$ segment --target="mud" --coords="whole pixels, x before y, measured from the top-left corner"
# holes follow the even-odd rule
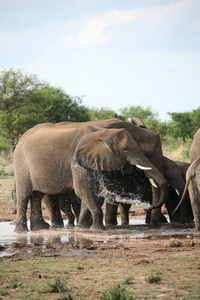
[[[30,232],[22,234],[14,234],[14,225],[7,222],[0,222],[0,261],[9,261],[14,259],[18,259],[16,255],[25,254],[45,256],[61,256],[65,257],[80,256],[89,256],[96,254],[96,250],[100,250],[112,246],[120,246],[125,243],[130,246],[135,243],[142,240],[155,241],[176,239],[187,240],[200,239],[200,233],[196,232],[193,224],[184,225],[176,223],[160,224],[160,227],[156,229],[150,229],[146,224],[139,224],[124,226],[110,226],[104,231],[94,231],[77,229],[76,227],[73,229],[69,229],[65,228],[57,230],[42,230],[38,232]],[[8,232],[5,231],[5,228],[9,228]]]

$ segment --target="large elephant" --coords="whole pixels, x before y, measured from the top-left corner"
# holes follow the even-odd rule
[[[163,157],[161,148],[161,144],[159,135],[152,131],[146,129],[138,128],[138,126],[134,126],[126,122],[116,119],[110,119],[106,120],[102,120],[86,122],[84,124],[91,125],[95,125],[99,127],[106,128],[124,128],[129,131],[131,135],[135,140],[144,154],[153,164],[158,170],[162,175],[163,171]],[[162,199],[167,198],[167,189],[165,184],[163,187],[159,189],[152,186],[153,201],[153,205],[155,208],[158,202],[160,198]],[[60,122],[62,123],[53,124],[49,123],[39,124],[34,127],[34,131],[41,127],[44,128],[46,127],[51,128],[82,126],[84,123]],[[157,223],[161,221],[161,217],[160,208],[153,210],[151,214],[151,225],[157,225]],[[41,206],[40,204],[40,211],[38,214],[42,219]],[[30,133],[28,131],[23,135],[25,136]],[[34,206],[34,212],[36,209],[36,205],[32,205]],[[43,222],[45,224],[44,219]]]
[[[141,125],[145,123],[141,122],[140,126],[135,126],[139,119],[137,118],[131,118],[134,120],[133,124],[116,119],[101,120],[88,122],[89,123],[100,127],[107,128],[125,128],[132,136],[139,146],[143,153],[152,164],[156,167],[159,172],[163,175],[163,156],[159,134],[155,133],[155,132],[148,129],[144,126]],[[168,193],[168,189],[166,187],[161,189],[155,186],[157,185],[152,185],[152,200],[153,206],[155,209],[160,198],[167,198]],[[158,223],[163,221],[163,217],[161,213],[161,208],[151,210],[151,216],[149,222],[151,226],[156,226]],[[73,123],[67,122],[62,122],[57,124],[57,126],[70,125]],[[80,124],[79,122],[74,124]]]
[[[188,168],[190,164],[189,163],[174,161],[164,156],[163,158],[164,175],[168,183],[169,187],[169,194],[168,199],[166,202],[166,206],[169,214],[170,222],[181,222],[183,223],[188,222],[192,222],[193,218],[193,215],[189,198],[189,195],[186,195],[183,202],[178,209],[175,214],[171,215],[174,210],[178,204],[183,193],[185,185],[186,179],[186,173]],[[142,128],[147,128],[144,122],[140,119],[136,117],[131,117],[130,123]],[[147,214],[146,222],[149,222],[151,216],[150,215],[151,213],[150,210]],[[123,211],[122,214],[126,214]]]
[[[93,222],[91,228],[98,230],[104,228],[103,223],[103,215],[97,195],[98,183],[95,177],[95,171],[115,171],[130,172],[134,166],[144,169],[145,175],[155,181],[160,189],[160,200],[153,204],[151,208],[158,208],[166,201],[168,194],[168,187],[165,179],[152,162],[146,158],[141,150],[146,149],[151,157],[151,161],[155,159],[161,169],[162,165],[153,155],[157,153],[160,154],[161,148],[155,146],[160,143],[158,134],[154,142],[150,139],[148,130],[142,129],[146,131],[143,136],[138,135],[139,128],[135,126],[131,133],[120,125],[122,123],[115,120],[107,123],[104,122],[102,127],[109,127],[109,129],[97,127],[86,123],[70,126],[61,126],[50,124],[37,125],[25,133],[21,138],[14,152],[14,173],[16,189],[17,203],[17,219],[15,232],[28,231],[26,214],[29,198],[33,207],[41,200],[44,194],[53,195],[64,193],[69,190],[74,189],[77,196],[81,199],[83,208],[79,218],[79,226],[84,226],[84,218],[87,209],[91,212]],[[37,220],[37,214],[31,217],[31,230],[47,227],[41,217],[39,212]],[[138,136],[139,146],[135,140],[134,136]],[[124,127],[134,126],[128,123]],[[150,140],[153,145],[149,144]]]

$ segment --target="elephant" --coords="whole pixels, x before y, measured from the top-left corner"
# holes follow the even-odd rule
[[[193,221],[193,215],[189,198],[189,195],[187,196],[182,204],[178,210],[174,215],[171,215],[175,208],[178,204],[181,196],[184,190],[185,184],[185,180],[186,172],[189,166],[189,163],[181,162],[177,161],[175,162],[166,157],[163,157],[164,175],[166,179],[169,186],[169,195],[165,205],[167,209],[169,216],[170,222],[178,222],[187,223]],[[127,189],[129,195],[134,193],[141,198],[151,203],[152,201],[152,193],[150,188],[150,184],[144,176],[135,171],[127,180],[126,175],[128,174],[122,174],[120,171],[120,174],[116,175],[112,178],[109,175],[110,185],[111,189],[117,193],[118,186],[123,186],[123,190]],[[112,204],[107,201],[106,204],[105,225],[117,225],[117,217],[118,203]],[[129,210],[132,204],[120,203],[119,205],[122,224],[129,224]],[[130,123],[141,128],[146,128],[146,126],[142,120],[135,117],[131,117]],[[56,126],[60,126],[79,125],[80,123],[61,122],[56,124]],[[151,211],[148,211],[146,219],[146,223],[150,222],[151,215]],[[160,222],[167,222],[166,218],[161,214]],[[73,215],[73,213],[68,211],[68,207],[65,206],[65,212],[68,216],[68,214]],[[95,121],[95,124],[100,124],[101,127],[103,122],[108,122],[106,121]],[[132,182],[132,184],[127,185],[127,182]],[[54,205],[54,210],[56,210],[56,205]],[[72,220],[70,224],[72,226],[73,222]],[[65,201],[66,205],[68,206],[67,201]]]
[[[45,194],[41,201],[44,201],[45,205],[50,216],[51,223],[51,227],[54,228],[64,227],[64,225],[60,210],[64,212],[68,218],[68,221],[67,228],[74,227],[75,217],[77,224],[79,218],[81,205],[81,201],[76,195],[74,191],[75,190],[69,190],[67,193],[55,195],[49,195]]]
[[[189,197],[186,197],[184,202],[176,213],[172,217],[171,215],[174,210],[180,201],[180,197],[183,193],[185,185],[185,175],[188,168],[190,164],[183,162],[176,162],[164,156],[163,158],[164,166],[164,176],[169,186],[169,195],[165,205],[167,209],[169,216],[170,222],[178,222],[187,223],[193,221],[193,216],[189,199]],[[137,194],[143,199],[151,203],[152,197],[149,183],[145,178],[143,174],[139,174],[137,170],[136,173],[139,175],[136,175],[130,180],[134,183],[131,187],[126,186],[128,191],[133,191]],[[107,225],[113,225],[117,224],[117,213],[118,205],[106,204],[106,215],[105,220]],[[129,210],[132,204],[126,204],[120,203],[119,208],[120,208],[121,222],[122,225],[129,224]],[[119,180],[120,184],[118,186],[121,188],[128,181],[127,177],[123,182]],[[150,218],[148,210],[146,218],[146,223],[149,223]],[[161,222],[167,222],[163,215]],[[117,190],[117,184],[115,188]]]
[[[200,155],[197,159],[192,162],[187,171],[186,176],[186,184],[185,188],[181,201],[183,201],[188,190],[190,198],[192,209],[194,216],[195,223],[195,227],[197,231],[200,231],[200,183]]]
[[[195,227],[197,231],[200,231],[200,193],[199,185],[200,177],[200,129],[198,129],[194,136],[190,149],[190,158],[191,164],[188,169],[186,173],[186,183],[185,187],[184,192],[180,201],[173,213],[174,214],[185,199],[187,195],[187,190],[189,193],[189,195],[195,223]]]
[[[95,125],[102,128],[109,128],[107,129],[116,128],[123,128],[127,130],[135,140],[142,151],[146,156],[151,163],[155,166],[162,175],[163,171],[162,154],[161,144],[159,135],[152,131],[145,129],[139,128],[127,122],[124,122],[118,119],[110,119],[104,120],[93,121],[82,123],[67,122],[63,122],[55,124],[48,123],[40,124],[36,125],[33,130],[37,130],[37,129],[46,127],[51,128],[70,127],[86,125]],[[165,184],[159,189],[152,186],[153,200],[153,207],[156,208],[156,206],[159,201],[159,197],[164,200],[160,202],[164,203],[167,196],[168,191]],[[159,221],[160,223],[160,209],[154,209],[151,215],[151,224],[156,226]],[[25,137],[30,132],[28,131],[22,136]],[[42,208],[40,203],[40,207],[38,210]],[[41,216],[41,212],[37,213]],[[35,210],[37,205],[34,205]],[[43,222],[45,224],[44,219]]]
[[[200,129],[198,129],[193,138],[193,139],[190,149],[190,159],[191,163],[197,159],[200,155]]]
[[[138,118],[131,118],[134,120],[133,124],[116,119],[101,120],[86,122],[95,125],[105,128],[125,128],[132,136],[139,146],[143,153],[152,164],[157,168],[159,172],[163,175],[163,156],[161,147],[161,143],[159,135],[153,131],[147,129],[142,121],[141,122],[140,126],[135,126],[140,119]],[[155,209],[159,199],[164,197],[167,198],[168,191],[165,189],[159,189],[156,185],[152,185],[152,203]],[[151,211],[151,216],[149,222],[150,226],[157,226],[158,223],[163,221],[163,216],[158,208]],[[67,122],[57,123],[57,126],[63,126],[70,125],[73,123]],[[81,123],[75,123],[76,125]]]
[[[164,175],[170,187],[168,200],[167,200],[165,205],[167,209],[169,216],[171,222],[180,222],[184,224],[187,223],[193,222],[193,215],[189,197],[188,193],[187,195],[186,195],[184,200],[180,206],[179,210],[177,210],[176,214],[172,215],[172,213],[179,202],[182,195],[183,194],[186,182],[186,172],[190,165],[190,163],[179,161],[174,161],[166,157],[164,157]]]
[[[28,231],[26,214],[29,198],[31,202],[31,230],[35,230],[48,227],[42,219],[41,213],[36,214],[36,206],[45,194],[52,195],[62,194],[70,190],[74,190],[76,195],[81,199],[81,211],[78,224],[80,227],[84,227],[84,218],[88,209],[92,216],[92,222],[91,229],[98,230],[104,229],[103,222],[103,215],[100,204],[97,197],[98,183],[96,179],[96,173],[104,171],[108,172],[115,171],[130,172],[135,166],[144,170],[146,176],[155,181],[159,187],[160,195],[160,200],[152,204],[152,209],[160,208],[166,201],[168,194],[168,188],[166,180],[155,166],[143,153],[142,148],[146,148],[152,158],[155,153],[160,153],[160,148],[156,146],[159,141],[158,134],[152,146],[148,144],[150,132],[146,131],[143,136],[138,137],[140,144],[135,141],[134,137],[140,129],[135,126],[131,133],[127,129],[120,126],[122,121],[113,120],[110,122],[104,122],[102,127],[84,123],[78,125],[66,126],[55,125],[50,123],[40,124],[28,130],[20,139],[15,149],[13,157],[14,167],[14,176],[16,188],[17,206],[17,218],[15,231],[18,232]],[[128,123],[124,127],[134,126]]]
[[[190,222],[193,220],[193,216],[189,199],[189,195],[186,196],[184,200],[176,214],[172,215],[171,214],[180,201],[180,197],[183,193],[185,185],[186,179],[186,172],[189,166],[189,163],[181,162],[176,162],[164,156],[163,157],[164,175],[169,185],[169,195],[168,199],[165,204],[169,213],[169,217],[171,222],[175,222],[175,221],[184,223],[186,222]],[[130,123],[137,126],[141,128],[147,128],[144,122],[140,119],[136,117],[131,117]],[[127,215],[127,211],[128,207],[126,205],[120,209],[121,215]],[[151,217],[151,213],[150,210],[147,214],[146,221],[148,223]],[[126,224],[126,219],[125,222]]]

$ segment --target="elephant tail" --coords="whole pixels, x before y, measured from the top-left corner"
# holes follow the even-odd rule
[[[185,186],[181,199],[176,207],[170,216],[172,217],[175,214],[182,203],[187,195],[187,192],[190,181],[193,176],[191,175],[190,175],[186,182]]]
[[[16,191],[16,184],[14,179],[14,187],[12,191],[12,199],[13,199],[15,203],[15,207],[17,204]]]

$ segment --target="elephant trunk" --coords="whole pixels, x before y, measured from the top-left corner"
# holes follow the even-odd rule
[[[169,188],[167,183],[162,183],[164,184],[160,185],[160,201],[157,203],[152,205],[152,209],[158,208],[162,206],[164,204],[165,204],[168,198]]]
[[[166,202],[168,198],[169,188],[166,180],[164,177],[152,163],[143,155],[141,155],[139,160],[136,161],[136,159],[134,156],[130,156],[126,158],[128,162],[132,165],[134,165],[139,168],[144,170],[145,176],[149,178],[154,180],[150,180],[151,184],[155,187],[156,184],[160,189],[160,199],[158,202],[158,203],[153,204],[151,208],[153,209],[161,207]]]

